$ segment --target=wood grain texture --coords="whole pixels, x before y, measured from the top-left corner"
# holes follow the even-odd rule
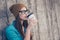
[[[11,23],[12,23],[12,22],[14,19],[13,13],[12,15],[10,11],[9,12],[9,7],[14,4],[18,3],[22,3],[26,5],[29,10],[30,8],[30,12],[31,10],[35,15],[38,21],[37,25],[35,27],[34,26],[32,30],[33,36],[33,40],[60,40],[60,0],[0,0],[0,40],[6,40],[4,33],[4,31],[3,31],[6,26]]]

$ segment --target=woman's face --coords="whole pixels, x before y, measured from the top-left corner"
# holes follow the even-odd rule
[[[19,15],[20,19],[25,20],[26,20],[27,16],[27,11],[25,10],[27,10],[24,6],[20,11]]]

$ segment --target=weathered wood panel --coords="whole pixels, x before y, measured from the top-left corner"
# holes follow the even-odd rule
[[[3,30],[6,25],[7,25],[7,20],[8,22],[6,15],[6,9],[5,0],[0,0],[0,40],[4,40],[3,39],[4,34],[3,36]]]
[[[10,11],[9,12],[9,7],[14,4],[18,3],[22,3],[26,5],[28,8],[29,10],[30,8],[31,12],[32,10],[35,15],[38,21],[37,25],[35,27],[34,26],[32,30],[33,34],[33,40],[60,40],[60,0],[0,0],[0,40],[5,40],[5,35],[3,33],[5,32],[3,31],[6,26],[11,23],[12,23],[12,22],[14,19],[13,13],[12,15]]]

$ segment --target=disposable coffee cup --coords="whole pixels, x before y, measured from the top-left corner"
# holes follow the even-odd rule
[[[31,14],[28,14],[27,18],[28,16],[28,19],[36,19],[35,15],[33,13],[29,13]]]

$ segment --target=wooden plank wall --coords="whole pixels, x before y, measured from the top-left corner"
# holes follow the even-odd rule
[[[60,0],[0,0],[0,40],[5,40],[5,38],[4,31],[3,31],[6,26],[11,23],[14,19],[13,13],[12,15],[10,11],[9,12],[9,7],[14,4],[18,3],[22,3],[26,5],[28,8],[29,10],[30,8],[31,12],[32,10],[35,15],[38,21],[37,25],[35,27],[34,26],[32,30],[33,34],[33,40],[60,40]]]

